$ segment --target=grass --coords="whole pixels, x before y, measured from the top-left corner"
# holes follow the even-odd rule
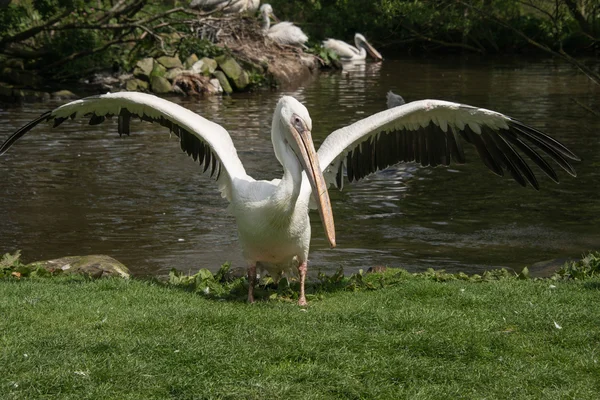
[[[471,279],[432,272],[416,275],[397,270],[345,279],[347,286],[322,285],[307,308],[300,308],[291,301],[273,301],[268,293],[252,306],[236,299],[206,298],[186,285],[168,285],[148,281],[112,279],[91,280],[80,277],[28,278],[8,277],[0,280],[0,398],[7,399],[235,399],[408,398],[412,399],[483,398],[597,398],[600,388],[600,278],[537,280],[500,276],[495,279]],[[362,281],[360,287],[372,290],[357,290],[356,279]]]

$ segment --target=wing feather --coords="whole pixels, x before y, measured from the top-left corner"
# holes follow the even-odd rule
[[[463,140],[474,146],[483,162],[495,174],[502,176],[506,170],[522,186],[529,184],[537,190],[539,185],[534,173],[523,156],[531,160],[553,181],[558,182],[558,177],[552,166],[544,159],[545,155],[572,176],[576,174],[571,162],[581,160],[561,143],[542,132],[500,113],[480,108],[438,100],[422,100],[399,106],[370,116],[334,132],[327,137],[318,151],[319,161],[328,183],[340,187],[343,181],[342,169],[346,166],[348,179],[350,183],[400,162],[417,162],[424,166],[449,165],[452,159],[457,163],[465,163],[465,157],[462,145]]]
[[[20,138],[41,122],[52,121],[55,128],[67,119],[86,116],[90,118],[89,124],[93,125],[101,123],[108,117],[118,114],[118,134],[129,134],[131,118],[136,117],[144,121],[157,123],[167,128],[179,138],[181,149],[201,165],[205,173],[210,166],[210,175],[218,181],[219,188],[223,196],[230,200],[233,179],[251,179],[246,173],[229,134],[223,127],[206,119],[187,109],[169,101],[149,94],[130,92],[120,92],[89,97],[71,102],[43,114],[13,133],[0,147],[0,156],[4,153]]]

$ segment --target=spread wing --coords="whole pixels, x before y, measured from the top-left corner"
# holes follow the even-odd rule
[[[221,126],[208,120],[189,110],[167,100],[148,94],[132,92],[120,92],[88,97],[68,103],[45,113],[13,133],[0,147],[0,155],[4,154],[17,140],[42,122],[53,121],[54,128],[68,119],[83,117],[90,118],[89,125],[100,124],[108,118],[114,117],[118,118],[118,131],[120,135],[130,133],[130,120],[136,117],[144,121],[154,122],[166,127],[179,138],[181,149],[185,152],[203,167],[203,172],[210,170],[210,176],[217,180],[222,195],[230,200],[233,179],[252,180],[246,173],[228,132]]]
[[[530,185],[538,189],[538,182],[526,159],[533,161],[545,174],[558,183],[557,173],[542,155],[546,156],[572,176],[577,176],[570,161],[579,161],[578,157],[562,144],[544,133],[500,113],[457,103],[435,100],[423,100],[413,102],[380,112],[331,133],[322,144],[318,151],[319,161],[327,182],[341,189],[343,185],[343,170],[346,169],[348,180],[352,182],[400,162],[417,162],[424,166],[449,165],[452,159],[458,163],[465,163],[465,157],[462,145],[463,140],[474,146],[485,165],[496,174],[502,176],[506,170],[522,186]]]

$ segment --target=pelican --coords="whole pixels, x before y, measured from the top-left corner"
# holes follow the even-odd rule
[[[189,7],[193,9],[199,9],[207,11],[216,10],[218,9],[226,13],[240,13],[248,11],[253,12],[257,10],[261,0],[194,0],[190,3]]]
[[[356,47],[337,39],[328,39],[323,42],[323,47],[332,51],[338,55],[341,61],[350,61],[365,60],[367,53],[377,60],[383,60],[383,58],[379,52],[372,46],[370,44],[362,34],[356,33],[354,38]]]
[[[129,134],[130,118],[137,117],[144,121],[160,123],[178,136],[181,149],[215,179],[222,197],[229,201],[228,211],[235,217],[242,251],[248,267],[248,301],[253,303],[257,269],[269,271],[274,277],[296,269],[300,277],[299,305],[306,305],[305,282],[311,234],[308,209],[317,209],[331,248],[336,246],[334,222],[328,191],[330,185],[342,189],[345,171],[350,183],[400,162],[415,162],[425,166],[449,165],[452,159],[458,163],[464,163],[463,140],[474,146],[487,167],[499,176],[507,170],[520,185],[540,188],[536,177],[521,154],[533,161],[549,178],[558,183],[558,175],[543,154],[571,175],[577,176],[570,161],[579,161],[578,157],[558,141],[543,133],[503,114],[485,109],[439,100],[416,101],[377,113],[335,131],[328,136],[316,153],[311,134],[313,124],[307,109],[293,97],[283,96],[278,102],[272,118],[271,138],[275,156],[284,169],[282,179],[255,180],[246,173],[229,134],[224,128],[181,106],[149,94],[128,92],[93,96],[70,102],[41,115],[12,134],[0,147],[0,155],[4,154],[17,140],[42,122],[51,121],[55,127],[71,118],[87,117],[93,126],[112,116],[118,117],[118,134]]]
[[[386,104],[388,109],[406,104],[406,103],[402,96],[394,93],[391,90],[387,92],[386,99]]]
[[[305,44],[308,40],[308,38],[302,30],[291,22],[283,21],[271,26],[270,23],[270,17],[277,19],[270,4],[263,4],[260,8],[260,13],[263,19],[263,24],[262,29],[269,38],[278,43],[286,45],[299,45],[305,48]]]

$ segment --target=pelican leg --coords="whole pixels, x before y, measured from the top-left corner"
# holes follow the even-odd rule
[[[256,263],[249,265],[247,274],[248,276],[248,281],[249,285],[248,292],[248,303],[254,303],[254,286],[255,288],[257,274],[256,273]]]
[[[308,262],[304,261],[298,266],[298,270],[300,279],[300,290],[298,304],[299,306],[303,306],[307,305],[307,302],[305,296],[305,280],[307,272],[307,263]]]

